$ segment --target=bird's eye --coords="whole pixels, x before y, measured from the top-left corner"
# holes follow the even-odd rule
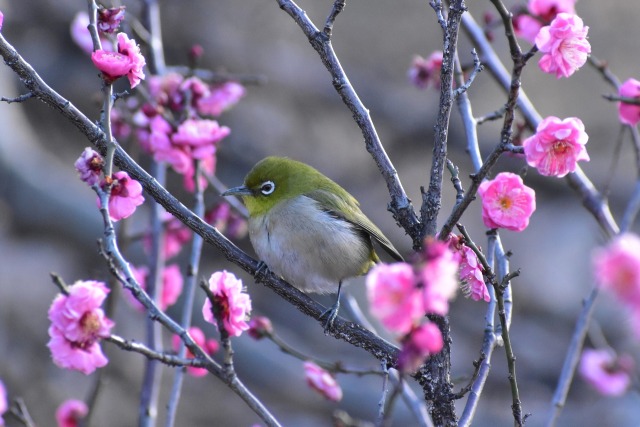
[[[271,181],[267,181],[261,184],[260,190],[263,195],[270,195],[275,189],[275,184]]]

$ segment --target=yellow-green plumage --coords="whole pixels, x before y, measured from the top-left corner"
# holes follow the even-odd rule
[[[336,183],[308,165],[288,158],[267,157],[255,165],[247,175],[243,186],[228,190],[225,195],[233,194],[242,196],[249,213],[249,235],[256,253],[269,269],[304,292],[332,293],[338,291],[343,279],[364,274],[379,260],[373,245],[374,240],[397,261],[403,259],[391,243],[375,225],[363,214],[356,199]]]

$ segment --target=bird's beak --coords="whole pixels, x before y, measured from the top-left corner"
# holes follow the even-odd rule
[[[251,189],[245,186],[237,186],[239,187],[234,187],[227,190],[220,195],[225,196],[229,196],[233,195],[240,196],[249,196],[253,194],[251,190]]]

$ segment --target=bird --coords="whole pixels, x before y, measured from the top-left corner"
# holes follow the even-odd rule
[[[308,164],[285,157],[269,156],[256,163],[246,176],[243,185],[231,188],[223,192],[222,196],[241,196],[248,212],[249,239],[262,265],[303,292],[324,294],[337,292],[336,302],[319,317],[325,319],[324,326],[325,334],[331,329],[339,311],[342,286],[345,279],[366,274],[380,260],[374,246],[374,242],[387,252],[394,260],[402,261],[403,257],[376,225],[362,212],[356,199],[338,184]]]

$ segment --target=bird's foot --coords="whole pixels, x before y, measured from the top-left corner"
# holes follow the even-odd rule
[[[257,283],[259,283],[263,282],[270,271],[268,267],[265,262],[261,261],[259,261],[258,265],[254,274],[255,279]]]
[[[323,325],[324,327],[324,333],[327,334],[333,329],[333,325],[338,313],[340,306],[340,302],[338,298],[335,303],[331,307],[321,314],[320,319],[326,318]]]

